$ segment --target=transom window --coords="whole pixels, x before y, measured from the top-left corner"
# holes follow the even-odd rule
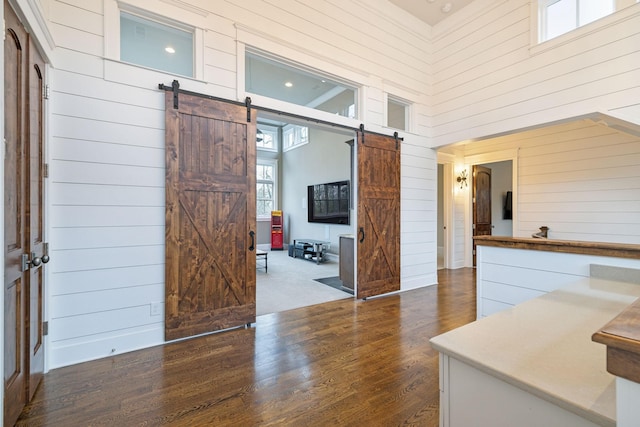
[[[615,0],[540,0],[540,41],[546,41],[566,33],[615,12],[616,8]]]
[[[194,77],[194,30],[189,31],[144,18],[121,10],[120,15],[120,60],[131,63],[169,72],[174,74]]]
[[[287,151],[294,148],[307,144],[309,141],[309,128],[304,126],[294,125],[289,124],[283,127],[283,151]]]
[[[355,88],[324,75],[311,71],[306,71],[303,66],[290,65],[287,61],[269,57],[265,54],[258,54],[247,49],[245,56],[245,90],[251,93],[268,97],[346,117],[355,118],[357,114],[357,108],[356,104],[357,92]]]
[[[261,150],[271,151],[278,152],[278,127],[265,124],[259,122],[257,126],[256,137],[256,142],[257,148]]]
[[[390,96],[389,95],[387,102],[387,126],[393,128],[401,130],[408,130],[408,105],[405,103]]]

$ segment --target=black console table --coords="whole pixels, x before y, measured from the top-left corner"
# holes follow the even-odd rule
[[[295,239],[293,242],[293,258],[300,258],[314,261],[318,264],[325,261],[327,252],[331,242],[311,239]]]

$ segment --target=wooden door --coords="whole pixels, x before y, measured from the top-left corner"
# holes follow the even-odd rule
[[[473,236],[492,235],[492,220],[491,197],[491,169],[481,166],[473,166]],[[476,246],[474,241],[473,248],[473,265],[476,266]]]
[[[44,106],[44,80],[45,62],[31,40],[29,46],[28,85],[28,143],[26,144],[28,177],[27,185],[27,199],[29,203],[27,215],[27,222],[28,252],[33,263],[30,267],[29,274],[27,301],[29,302],[27,317],[29,364],[29,394],[27,398],[31,399],[44,373],[44,342],[43,331],[44,265],[49,261],[48,248],[44,240]]]
[[[357,150],[358,164],[358,184],[357,253],[357,298],[364,298],[399,290],[400,286],[400,142],[395,138],[362,132],[358,132],[358,146]]]
[[[4,257],[5,267],[4,290],[4,425],[13,425],[27,401],[27,387],[28,377],[26,351],[27,318],[27,292],[26,288],[28,279],[24,272],[23,255],[27,253],[25,234],[27,230],[26,217],[27,196],[26,191],[26,156],[25,127],[27,43],[27,34],[10,6],[5,0],[4,10],[5,14],[4,68],[5,74],[4,98],[5,106],[5,135],[6,145],[4,169]]]
[[[253,109],[248,123],[247,108],[181,93],[179,97],[179,109],[174,109],[172,93],[166,92],[166,272],[165,339],[170,340],[242,325],[255,322],[256,277],[255,232],[256,204],[256,113]]]

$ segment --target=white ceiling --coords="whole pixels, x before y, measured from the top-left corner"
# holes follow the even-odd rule
[[[474,0],[390,0],[390,2],[403,9],[423,21],[432,26],[436,24],[457,11],[470,4]]]

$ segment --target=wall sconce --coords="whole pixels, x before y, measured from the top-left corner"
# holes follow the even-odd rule
[[[466,169],[461,172],[456,181],[460,184],[460,189],[463,189],[463,187],[467,187],[468,186],[467,179],[467,173]]]

